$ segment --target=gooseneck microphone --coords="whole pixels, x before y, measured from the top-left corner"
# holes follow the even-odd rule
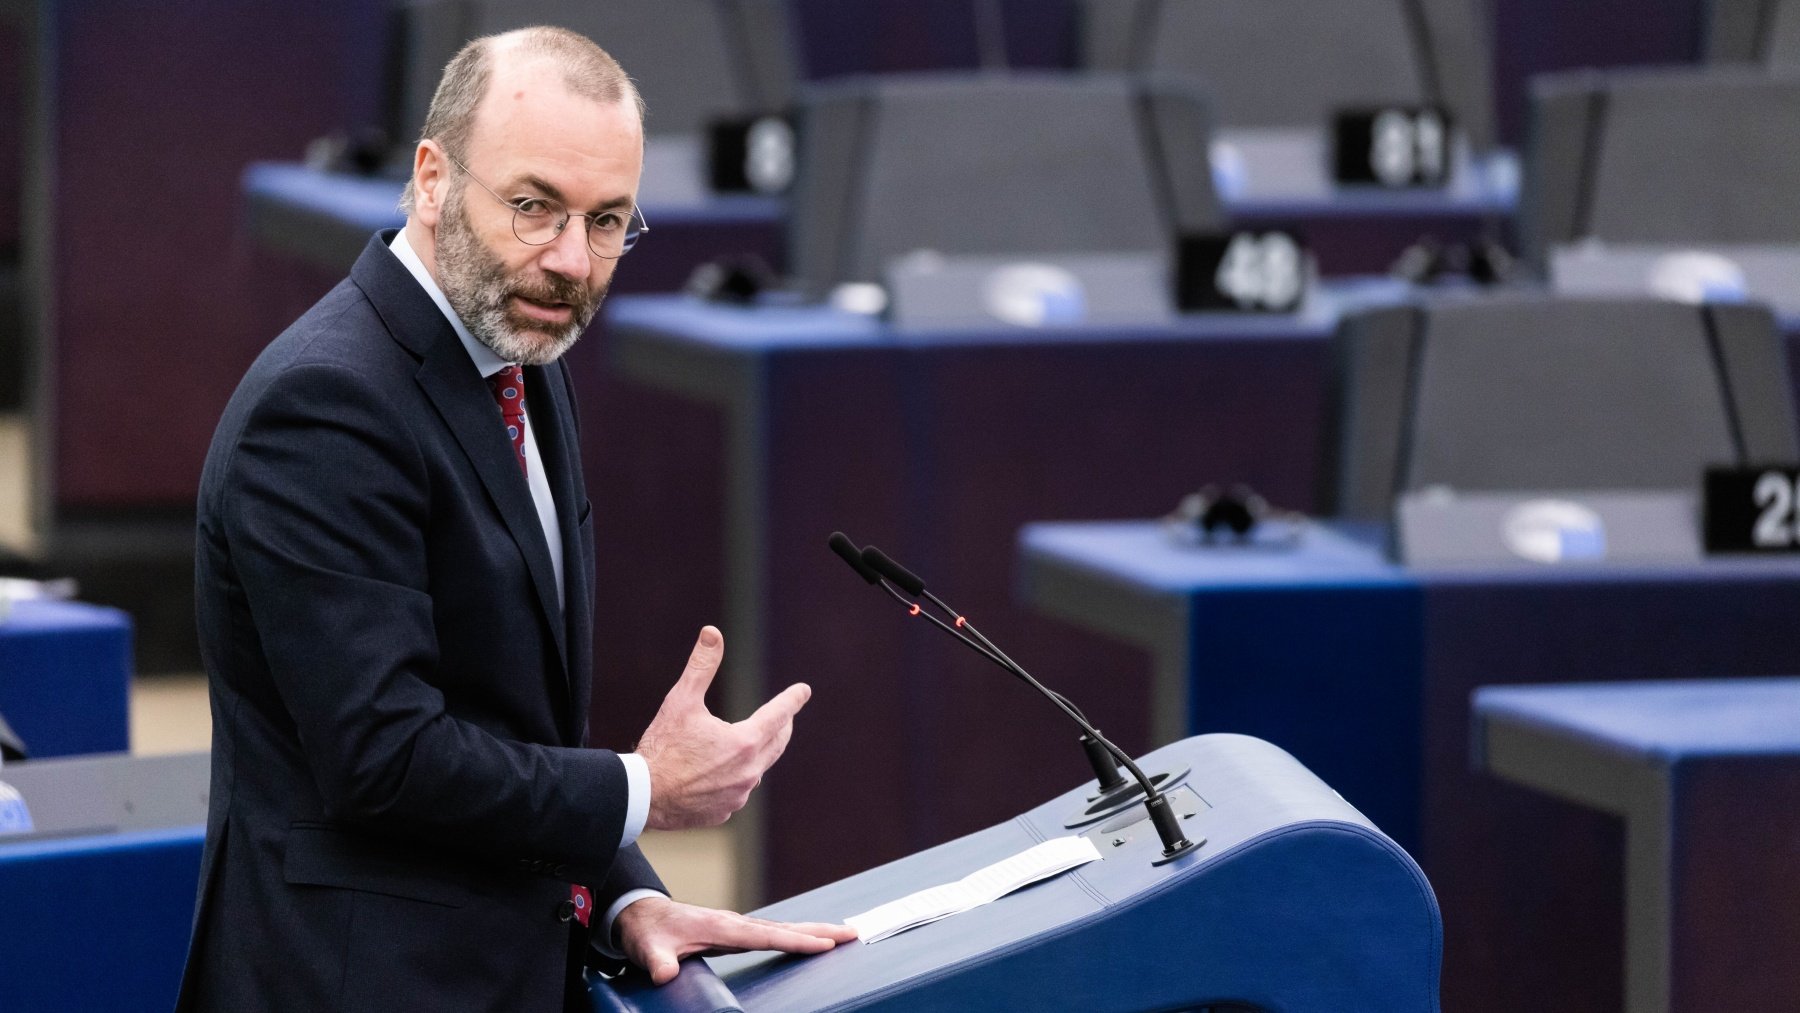
[[[972,649],[1014,675],[1048,699],[1081,728],[1083,745],[1102,790],[1096,798],[1122,793],[1121,789],[1142,790],[1145,806],[1164,848],[1160,862],[1182,855],[1198,846],[1185,837],[1165,795],[1129,756],[1103,736],[1070,701],[1045,686],[1003,652],[969,623],[966,617],[926,590],[925,582],[871,545],[857,553],[854,544],[840,532],[833,532],[827,545],[868,582],[879,586],[902,603],[912,615],[922,615]],[[924,609],[918,600],[921,596],[953,619],[948,624]],[[1117,772],[1122,765],[1137,783],[1129,784]]]
[[[910,615],[924,618],[991,662],[1011,672],[1009,664],[991,648],[975,641],[967,634],[927,611],[915,600],[917,592],[912,590],[913,599],[900,592],[915,586],[922,590],[922,582],[908,574],[897,582],[872,568],[863,558],[862,552],[841,532],[834,532],[827,545],[867,582],[880,588],[904,607]],[[1101,747],[1096,772],[1104,787],[1114,787],[1125,783],[1109,753]],[[906,572],[884,556],[887,566],[902,574]],[[1073,706],[1058,694],[1064,703]]]
[[[828,547],[841,558],[868,583],[872,585],[878,584],[881,579],[880,575],[863,560],[861,552],[848,537],[841,532],[835,532],[828,538]]]
[[[1084,726],[1080,741],[1096,776],[1100,789],[1096,799],[1114,792],[1127,785],[1111,752],[1097,732],[1089,733],[1090,724],[1085,714],[1063,695],[1044,687],[969,623],[964,616],[927,590],[923,581],[874,546],[866,546],[861,551],[862,568],[886,580],[892,587],[883,586],[915,615],[922,615],[980,653],[989,660],[1050,698]],[[914,599],[923,596],[955,621],[953,626],[924,611],[916,601],[909,601],[895,592],[894,587]],[[842,555],[851,542],[845,536],[840,543],[833,543],[833,549]]]

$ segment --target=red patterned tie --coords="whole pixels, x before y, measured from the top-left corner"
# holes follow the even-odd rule
[[[499,407],[523,474],[527,471],[527,460],[524,443],[525,433],[525,409],[523,375],[520,366],[509,364],[487,379]]]
[[[527,457],[525,450],[525,408],[523,376],[521,366],[509,364],[487,379],[504,421],[522,472],[528,475]],[[585,927],[589,925],[593,904],[591,892],[585,886],[571,884],[569,907],[571,917]]]
[[[522,472],[528,475],[527,458],[525,450],[525,409],[523,376],[521,367],[509,364],[487,379],[504,421]],[[572,917],[585,927],[589,925],[593,901],[591,893],[585,886],[571,884],[569,910]]]

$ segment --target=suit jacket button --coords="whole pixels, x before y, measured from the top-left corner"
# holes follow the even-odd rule
[[[559,921],[567,923],[574,919],[575,911],[575,907],[573,901],[569,899],[564,899],[558,905],[556,911],[556,915]]]

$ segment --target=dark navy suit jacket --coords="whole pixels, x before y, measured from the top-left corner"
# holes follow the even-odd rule
[[[447,320],[386,245],[391,233],[374,238],[348,277],[261,353],[225,409],[206,460],[198,506],[197,612],[214,718],[211,797],[198,909],[179,1008],[186,1010],[562,1010],[570,969],[569,882],[591,885],[600,911],[626,889],[661,886],[635,847],[618,850],[627,807],[627,779],[616,753],[583,748],[590,697],[594,539],[566,365],[525,369],[528,400],[566,551],[564,609],[534,505],[489,389]]]

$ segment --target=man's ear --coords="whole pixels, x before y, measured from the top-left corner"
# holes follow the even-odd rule
[[[413,216],[428,228],[434,229],[440,220],[445,199],[448,195],[450,164],[447,156],[437,141],[426,139],[420,141],[415,152],[413,175],[414,197]]]

